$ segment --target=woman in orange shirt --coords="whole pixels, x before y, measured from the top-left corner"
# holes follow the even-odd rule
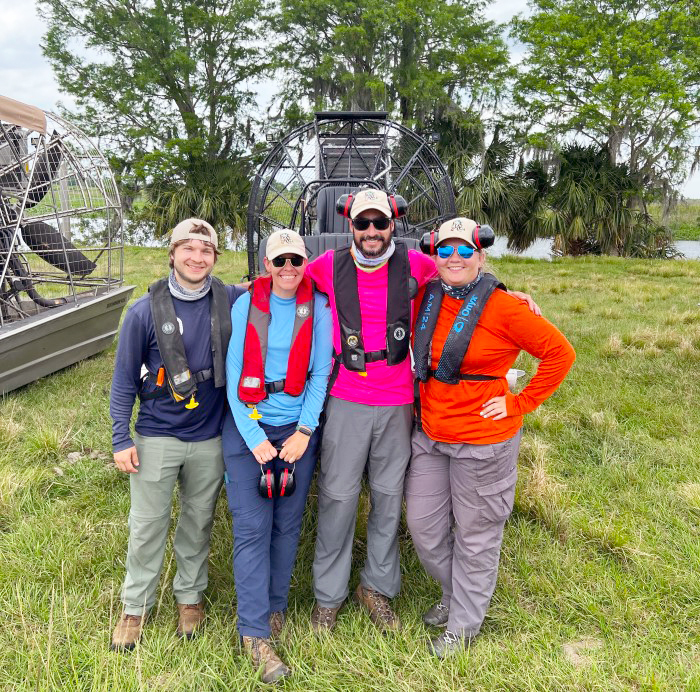
[[[442,584],[442,599],[422,616],[426,624],[446,627],[445,632],[431,642],[433,652],[441,658],[463,647],[478,634],[495,587],[504,525],[512,510],[517,476],[516,467],[523,415],[532,411],[555,391],[574,362],[575,352],[564,336],[547,320],[532,313],[526,304],[508,294],[495,277],[482,271],[486,255],[479,245],[477,224],[470,219],[458,218],[443,223],[437,235],[435,259],[440,278],[427,285],[418,299],[413,348],[420,397],[416,412],[418,424],[412,439],[412,458],[406,481],[407,522],[419,557],[427,572]],[[522,349],[541,360],[535,376],[519,395],[509,391],[505,376]]]

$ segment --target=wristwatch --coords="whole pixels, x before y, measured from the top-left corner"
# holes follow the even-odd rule
[[[309,437],[313,434],[314,431],[310,427],[302,425],[297,425],[296,430]]]

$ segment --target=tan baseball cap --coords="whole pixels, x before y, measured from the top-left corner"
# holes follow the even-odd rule
[[[303,239],[296,231],[289,229],[281,229],[272,233],[268,238],[266,248],[266,258],[271,260],[283,254],[291,253],[299,255],[305,258],[308,257],[305,245]]]
[[[381,190],[371,189],[363,189],[353,198],[350,214],[351,219],[355,219],[360,213],[367,210],[374,209],[380,212],[389,219],[392,215],[387,194]]]
[[[170,239],[170,247],[172,247],[178,242],[189,239],[204,241],[209,242],[216,248],[218,248],[218,241],[216,231],[208,222],[201,219],[193,218],[188,218],[177,224],[172,231]],[[203,233],[193,233],[192,229],[201,226],[209,232],[209,238]]]
[[[442,242],[449,239],[458,239],[464,241],[470,246],[477,250],[479,249],[473,241],[473,234],[478,225],[475,221],[464,217],[459,217],[444,222],[439,228],[436,246]]]

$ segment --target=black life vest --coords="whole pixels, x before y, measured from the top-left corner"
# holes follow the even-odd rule
[[[355,372],[366,372],[366,363],[385,359],[388,365],[395,365],[402,362],[408,356],[411,312],[411,302],[417,288],[417,282],[411,277],[407,246],[399,241],[395,241],[395,250],[388,262],[388,284],[386,330],[386,348],[379,351],[365,352],[362,336],[362,321],[357,278],[357,269],[349,246],[335,250],[334,257],[333,282],[337,312],[340,329],[341,349],[340,360],[347,370]]]
[[[476,285],[467,295],[454,321],[444,345],[436,370],[430,370],[432,338],[437,322],[444,293],[440,279],[430,282],[427,286],[418,312],[414,330],[414,340],[413,349],[416,379],[425,383],[430,376],[446,384],[456,384],[462,380],[493,380],[499,377],[483,375],[473,375],[460,373],[460,367],[469,347],[477,323],[490,297],[497,288],[507,289],[493,274],[486,273]]]
[[[165,369],[167,385],[150,392],[141,394],[141,399],[144,400],[166,396],[169,392],[175,401],[181,401],[193,395],[197,389],[197,384],[213,377],[215,388],[225,387],[225,359],[232,330],[229,298],[224,285],[218,278],[212,277],[211,289],[208,295],[211,327],[211,348],[213,360],[213,369],[192,373],[188,365],[183,341],[179,330],[168,278],[158,280],[149,287],[150,305],[158,347]],[[148,377],[153,383],[156,379],[156,374],[151,373]]]
[[[265,399],[268,393],[283,391],[292,396],[300,396],[304,390],[308,374],[312,344],[314,295],[313,284],[310,278],[304,276],[296,291],[296,308],[292,338],[285,379],[274,383],[265,383],[264,372],[268,340],[268,330],[270,318],[270,298],[272,283],[271,277],[263,277],[256,279],[253,283],[245,337],[242,370],[238,386],[238,397],[243,403],[256,404]]]

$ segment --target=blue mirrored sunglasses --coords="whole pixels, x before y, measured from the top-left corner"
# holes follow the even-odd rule
[[[437,247],[437,253],[440,258],[447,259],[453,255],[455,247],[451,245]],[[460,257],[467,259],[471,258],[474,253],[474,248],[464,245],[459,245],[456,249]]]

